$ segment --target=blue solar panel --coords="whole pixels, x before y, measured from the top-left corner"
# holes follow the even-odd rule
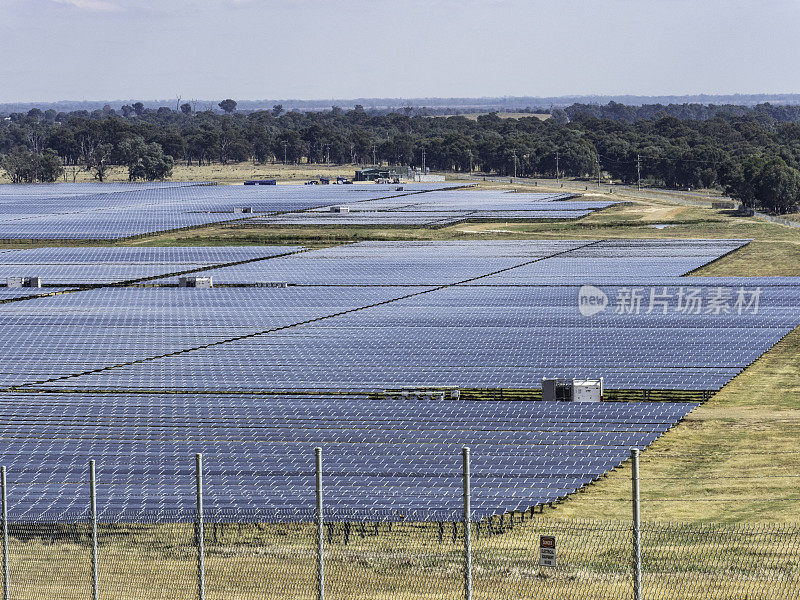
[[[444,226],[467,221],[508,220],[576,219],[587,215],[594,210],[606,208],[617,203],[612,201],[570,201],[575,195],[565,194],[542,194],[514,193],[492,190],[448,190],[384,199],[363,201],[346,205],[348,212],[330,212],[329,207],[256,218],[248,222],[281,225],[331,225],[344,226],[357,225]]]
[[[302,520],[313,505],[313,446],[325,447],[326,502],[331,518],[431,519],[457,518],[460,510],[460,448],[472,446],[475,518],[555,501],[583,487],[627,458],[630,447],[647,447],[695,405],[664,403],[611,403],[593,404],[388,398],[385,391],[405,387],[538,388],[544,376],[603,376],[608,389],[715,390],[731,379],[800,322],[800,278],[709,278],[680,276],[745,244],[741,240],[583,241],[369,242],[273,257],[281,248],[168,249],[74,248],[0,252],[0,265],[15,268],[61,267],[63,280],[73,281],[72,267],[101,282],[119,278],[118,268],[149,270],[240,261],[241,265],[201,270],[223,287],[179,290],[172,276],[151,284],[161,287],[109,287],[25,300],[14,297],[46,290],[0,288],[0,323],[0,385],[17,389],[0,394],[0,463],[10,467],[11,518],[54,519],[85,509],[86,461],[97,459],[101,513],[106,520],[136,520],[150,510],[161,518],[190,519],[193,502],[193,452],[205,453],[209,517],[264,520],[282,511]],[[608,306],[590,316],[579,312],[579,294],[586,283],[607,296]],[[695,289],[704,302],[723,296],[730,300],[726,310],[676,310]],[[639,289],[643,305],[640,311],[619,310],[619,299]],[[737,293],[759,288],[758,307],[736,305]],[[262,281],[284,281],[288,287],[253,287]],[[648,307],[651,295],[670,302]]]
[[[69,288],[60,287],[52,288],[10,288],[0,286],[0,302],[11,300],[18,300],[26,298],[31,298],[54,294],[61,292]]]
[[[0,281],[5,282],[6,277],[23,276],[37,276],[46,286],[127,282],[222,265],[264,259],[301,251],[303,247],[291,246],[247,246],[243,247],[185,247],[181,248],[141,247],[116,247],[94,248],[82,247],[38,248],[0,253]]]
[[[200,274],[214,277],[215,282],[231,284],[253,283],[260,281],[286,281],[292,285],[436,285],[456,283],[581,247],[587,243],[583,241],[502,241],[495,242],[363,242],[311,251],[288,257],[205,271]],[[175,277],[159,281],[175,283]]]
[[[9,468],[10,515],[15,519],[54,519],[85,510],[86,465],[89,459],[97,460],[99,513],[104,521],[140,519],[142,511],[179,511],[190,520],[193,503],[193,452],[204,453],[207,516],[211,521],[223,511],[240,511],[239,519],[264,520],[279,512],[295,511],[299,520],[314,500],[313,447],[324,446],[326,511],[329,518],[374,518],[378,510],[390,520],[442,518],[457,519],[460,511],[460,447],[471,446],[473,503],[476,518],[554,501],[576,491],[626,459],[630,447],[645,448],[696,405],[681,403],[624,403],[582,404],[446,400],[427,404],[395,398],[389,404],[383,398],[307,396],[117,395],[14,394],[0,395],[0,462]]]
[[[206,290],[186,288],[105,288],[27,301],[0,304],[0,320],[4,325],[4,334],[0,339],[0,385],[6,386],[41,381],[177,352],[260,332],[268,331],[398,298],[428,288],[325,288],[227,288]]]
[[[402,191],[396,186],[363,185],[339,186],[224,186],[192,183],[180,184],[145,184],[57,184],[37,186],[5,186],[0,197],[0,239],[116,239],[215,223],[229,222],[247,218],[252,215],[234,212],[238,208],[249,208],[254,212],[268,213],[303,210],[345,202],[356,202],[400,195],[413,195],[424,191],[453,187],[447,184],[403,186]]]
[[[260,281],[284,281],[287,288],[238,287],[208,290],[146,289],[101,290],[0,306],[7,327],[0,380],[7,385],[34,384],[62,389],[189,389],[199,391],[325,389],[377,390],[404,385],[458,385],[462,387],[538,388],[541,377],[603,375],[609,388],[717,390],[800,322],[797,279],[679,278],[681,273],[743,244],[736,240],[637,243],[639,257],[628,256],[625,242],[471,242],[363,243],[301,253],[203,272],[222,285],[245,286]],[[648,284],[652,293],[669,297],[674,304],[682,293],[696,292],[708,300],[716,293],[730,297],[725,311],[663,311],[658,303],[648,310]],[[588,318],[579,312],[578,293],[583,283],[593,283],[608,296],[609,308]],[[736,295],[761,284],[758,311],[736,309]],[[613,304],[633,288],[642,302],[635,315]],[[577,275],[568,274],[573,255]],[[657,278],[651,260],[659,261]]]

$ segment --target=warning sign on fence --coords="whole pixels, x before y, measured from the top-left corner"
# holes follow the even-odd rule
[[[556,541],[554,536],[540,536],[540,566],[547,567],[556,567]]]

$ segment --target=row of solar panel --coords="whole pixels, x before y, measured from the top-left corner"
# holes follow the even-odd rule
[[[45,286],[77,284],[85,285],[130,282],[162,276],[169,273],[178,273],[270,258],[276,256],[289,255],[305,249],[297,246],[248,246],[238,247],[159,248],[155,247],[41,248],[11,251],[0,254],[0,280],[16,276],[38,276]]]
[[[394,186],[221,186],[194,184],[127,186],[115,184],[82,185],[74,188],[69,184],[36,186],[3,186],[3,193],[0,197],[0,239],[114,239],[248,218],[248,214],[235,211],[246,208],[253,212],[269,213],[312,209],[346,201],[351,202],[404,195],[452,187],[453,184]]]
[[[596,210],[606,208],[616,203],[605,201],[566,201],[574,196],[567,194],[546,194],[512,193],[500,191],[481,190],[477,191],[436,191],[425,194],[389,199],[365,201],[345,206],[346,210],[332,211],[328,208],[313,209],[302,212],[290,212],[280,215],[255,218],[248,222],[279,225],[373,225],[444,226],[466,221],[543,220],[576,219],[587,215]]]
[[[561,283],[566,279],[585,278],[679,276],[745,244],[739,240],[721,240],[711,244],[701,240],[683,240],[681,245],[659,241],[633,246],[622,240],[588,241],[479,242],[361,243],[295,254],[304,248],[289,246],[226,248],[46,248],[8,251],[0,254],[0,277],[37,275],[47,285],[110,283],[127,281],[210,267],[198,275],[213,276],[216,284],[244,284],[268,281],[284,281],[292,285],[443,285],[474,279],[476,284],[520,284]],[[177,284],[177,277],[157,280],[161,283]],[[222,268],[213,268],[218,264],[246,263]],[[280,259],[262,260],[283,254],[291,255]],[[634,251],[637,255],[636,260],[629,258]]]
[[[786,278],[759,291],[758,304],[738,304],[740,291],[752,298],[749,280],[726,279],[724,295],[704,278],[654,278],[656,296],[640,288],[640,305],[612,306],[588,319],[579,313],[577,287],[558,286],[530,287],[475,286],[427,287],[306,287],[202,290],[130,289],[99,290],[5,305],[2,311],[7,327],[0,378],[6,385],[39,383],[48,387],[119,389],[162,389],[227,390],[353,387],[371,390],[407,384],[482,387],[536,387],[542,376],[603,373],[609,385],[623,388],[716,389],[735,375],[798,323],[798,282]],[[446,275],[451,257],[467,258],[455,269],[459,277],[478,277],[490,270],[508,269],[505,275],[524,268],[512,266],[576,246],[572,243],[514,243],[482,244],[410,244],[404,252],[414,267],[409,273],[423,272],[433,252]],[[335,266],[369,253],[397,274],[401,267],[390,259],[397,244],[360,244],[249,263],[268,265],[275,263],[318,265],[338,278]],[[678,307],[683,288],[700,292],[700,301],[726,297],[727,305]],[[697,263],[737,246],[742,242],[697,243]],[[623,286],[602,286],[612,304],[629,291]],[[612,243],[588,243],[605,253],[617,251]],[[636,272],[636,259],[623,260]],[[144,364],[123,365],[147,358]],[[669,273],[669,262],[658,273]]]
[[[314,494],[313,446],[324,446],[325,507],[330,519],[375,519],[379,511],[386,520],[453,519],[460,507],[460,449],[465,443],[473,448],[473,505],[475,519],[557,500],[579,489],[626,459],[630,446],[646,447],[696,405],[677,403],[612,403],[585,405],[539,402],[475,402],[452,400],[428,404],[399,399],[391,404],[372,397],[312,397],[179,395],[35,394],[7,393],[0,396],[0,415],[13,414],[18,421],[0,432],[0,463],[9,468],[9,509],[12,520],[61,520],[85,511],[87,460],[97,460],[99,514],[103,521],[139,520],[151,513],[155,521],[192,519],[193,452],[204,453],[205,502],[208,519],[271,520],[281,514],[290,520],[309,520]],[[148,417],[132,410],[147,407]],[[263,427],[253,426],[259,412]],[[193,423],[196,409],[204,416]]]

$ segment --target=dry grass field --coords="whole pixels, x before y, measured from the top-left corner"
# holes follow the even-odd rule
[[[491,536],[484,521],[480,533],[473,527],[473,598],[527,598],[545,600],[549,598],[624,599],[631,598],[630,529],[625,522],[556,520],[538,517],[521,521],[518,513],[512,529],[508,518],[502,530],[496,524]],[[795,527],[693,528],[672,524],[644,526],[642,539],[645,561],[643,583],[646,596],[655,600],[734,599],[766,600],[789,598],[799,581],[796,561],[800,532]],[[448,522],[440,539],[438,523],[396,523],[390,532],[387,524],[365,524],[365,534],[355,533],[344,544],[341,523],[335,525],[332,543],[326,540],[325,578],[327,599],[368,598],[373,600],[455,598],[463,595],[463,536],[459,525],[454,539]],[[314,525],[291,524],[229,525],[221,535],[212,524],[205,531],[205,598],[219,600],[259,598],[301,600],[316,597]],[[190,600],[197,598],[196,554],[192,524],[175,525],[101,527],[98,554],[100,597],[109,599]],[[11,538],[10,566],[13,598],[28,600],[51,598],[74,600],[91,597],[90,556],[86,527],[81,525],[79,537],[68,540],[43,537]],[[539,535],[555,535],[557,542],[558,567],[544,569],[538,566]]]
[[[259,165],[249,162],[205,165],[201,166],[193,165],[189,166],[177,160],[170,181],[213,181],[232,184],[241,183],[248,179],[276,179],[284,183],[301,183],[309,179],[315,179],[321,176],[344,176],[351,180],[355,171],[364,165],[284,165],[280,163]],[[92,183],[96,181],[90,173],[84,170],[76,171],[73,178],[73,167],[66,167],[62,182]],[[128,182],[128,173],[126,167],[114,167],[108,174],[106,182]],[[0,183],[10,183],[4,172],[0,170]]]

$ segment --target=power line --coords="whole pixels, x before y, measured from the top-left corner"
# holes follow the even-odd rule
[[[603,158],[604,162],[608,162],[616,164],[629,165],[635,164],[638,160],[644,160],[670,162],[687,162],[707,164],[719,164],[720,160],[713,160],[691,159],[679,158],[657,157],[637,154],[637,160],[616,160],[610,157],[598,153],[598,157]]]

